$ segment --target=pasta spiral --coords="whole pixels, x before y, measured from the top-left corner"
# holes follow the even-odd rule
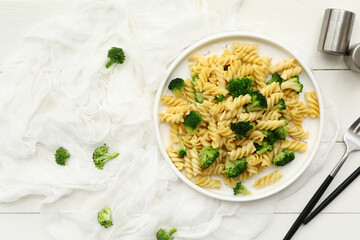
[[[284,148],[295,151],[304,152],[306,151],[307,145],[305,142],[297,141],[292,141],[286,140],[281,143],[281,147]]]
[[[284,93],[280,92],[279,93],[275,93],[271,94],[269,98],[267,98],[267,101],[268,109],[272,109],[279,101],[281,99],[284,97]]]
[[[286,124],[286,121],[284,120],[270,120],[266,121],[258,120],[257,123],[256,127],[259,129],[266,130],[275,130],[275,129],[280,127]]]
[[[262,156],[257,154],[251,154],[253,155],[249,155],[247,158],[247,163],[250,165],[256,165],[261,164],[262,160]]]
[[[161,122],[166,122],[170,124],[173,124],[183,122],[183,114],[181,113],[174,114],[170,113],[160,113],[161,118],[160,119]]]
[[[262,156],[261,161],[262,159],[261,163],[261,167],[262,166],[266,168],[268,168],[270,165],[273,158],[273,153],[271,152],[267,152],[269,151],[265,152],[265,153],[260,156]]]
[[[230,152],[229,155],[230,159],[233,160],[239,159],[245,156],[247,156],[256,151],[256,149],[253,143],[254,142],[249,141],[248,144],[242,147],[237,148],[237,149]]]
[[[186,173],[186,177],[190,179],[194,176],[194,175],[192,167],[192,161],[190,155],[189,157],[189,153],[188,151],[184,157],[184,163],[185,161],[184,165]]]
[[[306,101],[308,102],[308,106],[309,112],[310,117],[315,118],[320,116],[319,106],[318,99],[316,93],[316,92],[312,91],[314,92],[306,92],[305,95]]]
[[[182,106],[187,105],[187,101],[182,98],[170,96],[162,96],[161,101],[164,104],[172,106]]]
[[[214,122],[210,122],[208,127],[209,131],[209,136],[212,142],[211,141],[211,146],[214,148],[219,148],[220,146],[220,142],[221,136],[219,135],[217,127],[215,123]]]
[[[192,171],[194,176],[196,176],[201,173],[201,168],[199,164],[199,154],[197,150],[195,149],[197,148],[194,148],[189,151],[189,156],[191,160]]]
[[[177,124],[170,124],[170,139],[171,143],[178,143],[179,141],[179,125]]]
[[[203,89],[204,93],[204,97],[207,98],[212,97],[216,97],[218,95],[226,95],[228,92],[229,91],[225,89],[217,86],[215,84],[209,83],[205,83]]]
[[[234,112],[237,108],[241,107],[246,104],[250,102],[251,100],[251,96],[249,94],[245,94],[247,95],[236,97],[232,102],[228,101],[227,101],[225,105],[227,110]]]
[[[209,176],[218,174],[222,174],[224,171],[225,167],[223,163],[217,164],[219,163],[213,163],[213,164],[209,166],[211,167],[204,169],[200,169],[202,170],[202,174],[205,176]]]
[[[177,169],[181,171],[184,167],[185,165],[184,161],[176,152],[173,148],[172,145],[169,145],[166,149],[167,152],[171,160],[174,164]]]
[[[211,115],[217,115],[225,110],[226,102],[228,101],[222,101],[222,102],[211,104],[210,103],[209,108]]]
[[[223,179],[225,184],[233,188],[235,187],[237,183],[236,184],[236,179],[234,178],[229,178],[224,174],[221,175]]]
[[[280,86],[278,82],[274,82],[270,84],[260,90],[260,91],[267,99],[272,93],[276,93],[281,91]]]
[[[190,102],[188,103],[195,104],[195,90],[194,90],[190,79],[188,79],[185,82],[185,86],[184,88],[186,99]]]
[[[302,70],[303,69],[299,66],[295,66],[295,67],[290,68],[283,71],[281,75],[281,78],[285,80],[287,80],[291,78],[292,76],[296,76],[300,74]]]
[[[252,142],[258,143],[262,142],[265,136],[261,131],[257,130],[256,130],[254,131],[253,131],[249,134],[248,139],[254,141]]]
[[[279,180],[282,176],[279,171],[280,170],[277,170],[272,173],[265,176],[259,179],[254,183],[254,187],[258,188],[258,189],[262,188]]]
[[[170,107],[167,109],[167,113],[178,114],[178,113],[187,114],[190,112],[191,105],[179,105],[181,106],[176,106]]]
[[[239,113],[237,116],[238,120],[241,121],[254,121],[262,116],[263,112],[261,111],[253,111],[255,112],[245,113]]]
[[[304,129],[300,127],[299,127],[289,124],[288,127],[288,134],[293,137],[295,138],[304,139],[305,139],[309,137],[310,133],[309,131],[304,131]]]
[[[209,177],[201,176],[203,175],[199,175],[197,176],[196,177],[194,183],[200,186],[205,187],[211,188],[220,189],[220,182],[219,180],[215,180]]]
[[[296,60],[294,58],[290,58],[292,59],[282,60],[271,66],[271,71],[270,69],[271,74],[277,73],[296,66],[296,64],[295,66]]]
[[[266,113],[261,117],[261,120],[265,121],[272,120],[278,120],[281,116],[281,114],[277,111],[270,111]]]

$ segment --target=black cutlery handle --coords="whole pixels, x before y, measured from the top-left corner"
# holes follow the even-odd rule
[[[308,215],[314,207],[321,197],[334,178],[333,176],[329,175],[322,184],[305,207],[291,227],[284,238],[284,240],[290,240],[296,232],[304,220]]]
[[[340,185],[318,206],[303,222],[305,224],[307,224],[309,222],[320,212],[334,199],[349,185],[360,175],[360,167],[359,167]]]

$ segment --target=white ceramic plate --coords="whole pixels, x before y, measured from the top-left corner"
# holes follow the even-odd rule
[[[161,83],[155,99],[154,110],[154,119],[157,141],[162,154],[176,174],[187,184],[194,189],[204,194],[214,198],[231,201],[248,201],[260,199],[271,195],[280,191],[288,186],[292,183],[303,173],[310,163],[319,145],[321,135],[323,126],[323,103],[320,91],[314,76],[308,67],[300,57],[296,55],[294,51],[274,40],[258,34],[239,32],[217,34],[207,37],[195,43],[187,48],[172,62],[168,69],[167,76]],[[165,112],[167,107],[161,103],[160,99],[162,95],[170,95],[172,94],[167,88],[170,81],[177,77],[185,79],[190,77],[190,72],[188,68],[189,63],[187,60],[191,55],[198,54],[205,56],[210,56],[214,54],[220,55],[226,48],[230,48],[233,42],[244,43],[258,43],[259,55],[267,56],[271,57],[273,64],[280,60],[294,57],[300,64],[304,68],[299,77],[304,86],[303,91],[300,95],[300,99],[304,100],[304,92],[309,91],[316,91],[319,99],[320,113],[320,118],[316,119],[306,118],[303,123],[304,129],[309,130],[311,134],[307,140],[308,146],[307,151],[303,153],[296,152],[296,159],[284,167],[278,168],[271,166],[245,181],[244,184],[253,194],[245,196],[241,195],[233,196],[233,189],[222,182],[221,189],[219,190],[201,187],[198,186],[185,177],[185,173],[178,171],[169,158],[165,150],[170,143],[169,136],[169,129],[168,124],[159,122],[158,112]],[[275,169],[279,169],[283,176],[280,180],[259,190],[255,189],[252,185],[257,179],[274,171]]]

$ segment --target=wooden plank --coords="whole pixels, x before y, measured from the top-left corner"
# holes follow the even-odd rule
[[[295,1],[279,0],[273,1],[259,0],[243,1],[238,19],[245,24],[258,22],[259,23],[265,22],[268,35],[283,42],[291,47],[298,49],[310,60],[314,69],[342,69],[346,68],[341,58],[325,55],[317,52],[316,46],[324,9],[328,7],[335,7],[354,10],[359,15],[360,1],[340,1],[336,0],[322,1],[315,1],[305,0]],[[30,1],[22,0],[8,1],[0,1],[0,30],[4,33],[0,39],[0,69],[12,56],[16,55],[21,42],[21,37],[35,25],[48,21],[55,15],[60,15],[70,20],[76,17],[75,5],[69,0],[42,1],[38,0]],[[360,213],[360,195],[357,190],[360,184],[358,179],[341,194],[323,213],[337,213],[335,214],[321,214],[308,225],[299,230],[293,239],[356,239],[360,232],[358,226],[360,215],[350,213]],[[337,141],[342,141],[342,135],[360,112],[360,107],[357,103],[360,90],[358,75],[349,71],[316,71],[315,74],[324,93],[335,105],[338,109],[341,122],[341,130]],[[329,160],[321,171],[317,174],[300,190],[292,196],[279,202],[276,211],[282,214],[276,214],[266,230],[256,240],[281,239],[318,186],[324,179],[341,156],[345,149],[343,143],[338,143],[331,152]],[[52,238],[41,226],[39,214],[20,214],[24,212],[38,212],[42,197],[37,196],[29,196],[16,203],[8,204],[0,204],[0,213],[18,213],[16,214],[0,214],[0,231],[1,239],[32,239],[47,240]],[[332,190],[358,166],[359,153],[353,153],[335,179],[327,192]],[[360,29],[355,27],[353,33],[353,42],[360,37]],[[359,25],[360,21],[357,17],[355,21],[355,26]]]
[[[359,235],[359,229],[358,225],[360,221],[360,214],[321,214],[309,224],[300,228],[294,237],[293,240],[314,239],[357,239],[354,237]],[[49,233],[40,225],[40,215],[36,214],[0,214],[0,227],[1,239],[21,240],[28,239],[46,240],[53,239]],[[267,227],[264,232],[259,235],[256,240],[280,239],[284,236],[297,216],[296,214],[275,214],[270,223]]]
[[[359,74],[348,70],[336,70],[332,71],[323,70],[319,71],[314,71],[315,76],[322,92],[327,98],[336,107],[338,112],[338,116],[340,120],[340,131],[336,141],[343,142],[343,136],[345,132],[349,127],[360,115],[360,106],[358,96],[360,96],[360,85]],[[1,54],[0,56],[0,63],[1,61]]]
[[[328,160],[320,171],[310,179],[308,183],[297,192],[291,196],[283,200],[279,201],[278,205],[275,211],[279,213],[300,213],[302,210],[324,180],[339,160],[345,151],[345,147],[343,143],[336,143],[334,147],[330,152]],[[327,208],[322,211],[325,213],[360,213],[360,192],[357,190],[360,186],[360,178],[358,178],[339,195]],[[327,196],[350,175],[353,171],[359,167],[360,163],[358,159],[360,159],[360,152],[353,152],[349,157],[325,193],[320,202]],[[316,159],[312,160],[316,162]]]
[[[264,24],[267,35],[274,38],[299,51],[311,62],[314,68],[325,69],[342,69],[346,68],[341,57],[325,55],[316,50],[324,10],[328,7],[335,7],[354,10],[356,14],[360,14],[360,1],[339,1],[335,0],[325,1],[302,0],[296,1],[278,0],[274,1],[262,0],[254,0],[252,1],[244,1],[240,8],[238,20],[245,25],[244,30],[252,30],[257,29],[250,24]],[[65,19],[74,20],[77,13],[75,9],[76,5],[74,1],[68,0],[64,1],[60,0],[48,1],[35,0],[31,1],[25,0],[2,0],[0,3],[0,30],[4,33],[0,39],[0,70],[5,63],[19,52],[16,51],[19,48],[22,36],[35,26],[41,23],[51,20],[54,16],[58,15]],[[354,27],[352,40],[360,39],[360,29]],[[360,24],[360,19],[355,18],[355,26]],[[293,13],[296,8],[296,14]]]
[[[278,213],[300,213],[312,195],[330,172],[345,151],[344,143],[337,143],[331,151],[329,155],[329,159],[321,170],[315,176],[310,179],[308,183],[297,192],[291,196],[279,202],[275,210]],[[324,210],[324,213],[360,213],[360,192],[356,190],[360,187],[360,178],[352,183],[340,196]],[[17,202],[8,204],[0,203],[0,213],[16,213],[39,212],[41,202],[44,198],[40,196],[27,196]],[[333,190],[359,166],[360,152],[354,152],[349,158],[342,168],[325,194],[326,196]]]
[[[300,52],[311,63],[314,68],[325,69],[342,69],[347,68],[341,57],[328,55],[321,53],[317,51],[317,46],[320,33],[323,16],[326,8],[338,8],[350,10],[359,15],[360,1],[343,1],[333,0],[323,1],[301,0],[297,1],[279,0],[274,1],[260,0],[254,0],[252,1],[244,1],[240,8],[239,21],[245,24],[257,22],[255,23],[265,24],[265,28],[268,35],[282,42]],[[352,35],[352,43],[357,43],[360,36],[360,28],[354,27]],[[353,26],[359,26],[360,19],[356,18]]]
[[[358,237],[360,233],[359,225],[360,219],[360,214],[321,214],[306,226],[302,226],[296,233],[292,239],[295,240],[302,240],[306,239],[311,240],[317,239],[320,240],[328,239],[326,240],[335,239],[347,239],[351,240],[355,239],[359,239]],[[276,214],[273,218],[271,222],[264,231],[255,239],[258,240],[283,239],[288,230],[297,217],[299,215],[293,214]]]
[[[343,136],[345,132],[349,127],[360,115],[360,106],[358,97],[360,96],[360,85],[359,74],[348,70],[331,70],[333,71],[325,70],[319,71],[314,71],[315,76],[322,92],[325,97],[335,106],[338,112],[338,117],[340,121],[340,130],[336,140],[339,142],[343,142]],[[0,63],[1,61],[1,54],[0,56]]]
[[[342,141],[344,133],[349,127],[360,115],[360,106],[359,102],[360,90],[360,85],[359,74],[351,71],[315,71],[315,76],[319,84],[320,88],[324,95],[334,104],[338,111],[338,116],[340,120],[340,131],[336,141]]]
[[[27,239],[48,240],[53,239],[49,233],[41,226],[40,218],[40,214],[0,214],[0,233],[1,239],[22,240]]]

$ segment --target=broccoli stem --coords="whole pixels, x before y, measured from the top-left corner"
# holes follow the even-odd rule
[[[110,59],[106,65],[106,68],[109,68],[114,62],[111,60]]]
[[[106,155],[109,159],[110,160],[117,157],[119,154],[120,153],[117,152],[113,153],[109,153],[111,154],[107,153]]]
[[[169,232],[169,235],[171,235],[177,231],[177,229],[175,228],[171,228],[173,229],[169,230],[168,234]]]

